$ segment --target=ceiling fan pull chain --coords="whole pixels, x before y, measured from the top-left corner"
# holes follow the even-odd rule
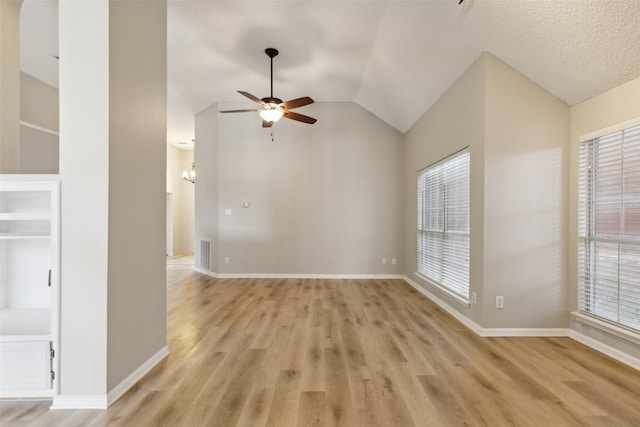
[[[275,142],[274,140],[273,131],[273,127],[269,128],[271,129],[271,141],[274,142]]]

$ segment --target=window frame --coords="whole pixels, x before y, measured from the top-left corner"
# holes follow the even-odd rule
[[[417,246],[416,275],[430,283],[439,290],[459,303],[468,307],[470,303],[470,193],[471,151],[468,146],[418,171],[417,176],[417,235],[416,240]],[[460,157],[466,157],[464,166],[466,174],[463,185],[465,189],[462,212],[459,203],[454,211],[448,202],[451,198],[452,191],[459,190],[460,181],[451,180],[437,184],[443,189],[434,197],[427,197],[425,190],[427,175],[432,172],[431,180],[435,176],[458,171],[460,167],[447,171],[442,169],[446,164],[460,159]],[[434,208],[425,209],[425,203],[427,199],[441,211],[441,215],[435,214],[438,218],[436,227],[426,228],[425,219],[433,219],[434,214],[425,216],[425,212]],[[434,243],[440,247],[437,255],[427,257],[424,249],[429,242],[428,234],[441,236],[441,241]],[[467,241],[461,244],[466,247],[466,253],[456,251],[448,263],[444,252],[458,245],[461,237]],[[439,264],[432,264],[428,266],[440,268],[440,277],[435,277],[423,268],[435,258]],[[453,230],[448,227],[450,223],[458,220],[463,212],[462,221],[464,225],[464,230]],[[455,269],[456,265],[460,267],[461,261],[465,270]],[[450,212],[454,212],[458,215],[454,219]],[[452,277],[450,282],[445,276]],[[460,278],[464,279],[464,283],[460,282]],[[436,179],[443,179],[441,175]]]
[[[595,308],[594,294],[599,291],[595,287],[605,285],[597,283],[597,244],[618,244],[618,266],[622,262],[624,253],[622,246],[640,248],[640,237],[629,238],[624,235],[624,230],[620,230],[620,236],[614,237],[598,234],[596,213],[599,207],[613,203],[609,201],[597,202],[597,185],[595,168],[601,166],[597,163],[599,160],[600,140],[607,140],[619,132],[639,132],[640,117],[584,135],[579,138],[578,157],[578,198],[577,209],[578,217],[577,268],[577,308],[576,319],[580,321],[580,316],[593,318],[597,322],[603,322],[610,325],[612,329],[628,330],[634,336],[640,337],[640,323],[636,323],[631,319],[625,323],[626,313],[620,314],[621,310],[626,311],[626,302],[621,309],[621,302],[627,290],[621,290],[621,274],[626,271],[618,270],[616,281],[618,292],[616,297],[617,303],[617,320],[605,314],[606,308]],[[624,184],[621,184],[620,197],[623,204],[625,199]],[[636,283],[632,283],[631,288],[640,290],[640,279]],[[623,156],[620,161],[621,171],[627,158]],[[620,181],[629,175],[620,173]],[[600,262],[600,269],[609,266]],[[620,218],[618,223],[624,225],[624,218]],[[624,215],[624,203],[619,214]],[[622,134],[619,143],[625,144]],[[609,287],[599,292],[610,292]],[[618,149],[624,154],[624,145]],[[603,305],[612,305],[609,301]],[[640,310],[640,302],[637,309]],[[631,141],[636,142],[635,138]]]

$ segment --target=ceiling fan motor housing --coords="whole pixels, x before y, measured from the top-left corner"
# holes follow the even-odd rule
[[[261,99],[264,103],[269,104],[273,104],[278,105],[284,102],[281,99],[273,97],[266,97]]]

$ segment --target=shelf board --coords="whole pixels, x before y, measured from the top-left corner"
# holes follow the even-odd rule
[[[47,239],[51,237],[50,233],[46,232],[4,232],[0,234],[0,240],[7,240],[28,239]]]
[[[17,341],[45,341],[51,339],[51,310],[48,308],[5,308],[0,310],[0,342]]]
[[[0,220],[11,221],[30,221],[34,220],[43,221],[47,221],[51,220],[51,216],[50,212],[13,212],[15,213],[8,212],[0,213]]]

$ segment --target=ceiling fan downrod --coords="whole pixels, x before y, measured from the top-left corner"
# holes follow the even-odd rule
[[[265,48],[265,53],[269,56],[270,60],[270,86],[271,90],[270,94],[270,98],[274,99],[273,94],[273,58],[279,54],[278,50],[274,48],[267,48],[266,50]]]

